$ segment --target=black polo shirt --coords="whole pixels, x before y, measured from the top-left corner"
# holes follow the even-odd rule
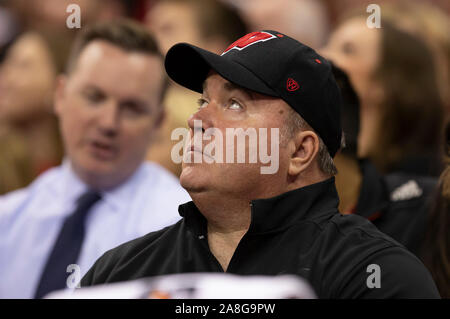
[[[368,219],[381,231],[394,239],[403,245],[410,251],[420,258],[424,250],[423,244],[428,223],[428,217],[437,187],[437,178],[420,174],[410,170],[399,170],[385,175],[381,175],[369,160],[359,160],[362,176],[362,181],[361,188],[357,204],[354,213]]]
[[[333,178],[285,193],[273,198],[251,201],[251,226],[240,242],[229,264],[227,272],[242,275],[264,275],[295,274],[308,280],[319,298],[434,298],[440,297],[429,273],[418,259],[395,241],[379,231],[367,220],[359,216],[339,214],[337,207],[339,201]],[[81,285],[85,286],[123,281],[165,274],[197,272],[223,272],[221,266],[209,249],[207,238],[207,227],[206,220],[192,201],[180,206],[179,211],[183,219],[175,224],[124,244],[105,253],[82,279]],[[373,265],[380,266],[379,288],[375,285]]]

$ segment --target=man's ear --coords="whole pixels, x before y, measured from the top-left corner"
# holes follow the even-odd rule
[[[56,86],[54,94],[54,97],[53,110],[55,114],[59,115],[63,106],[62,106],[64,98],[65,98],[65,92],[67,84],[67,76],[65,75],[59,75],[57,78],[56,82]]]
[[[306,130],[297,133],[293,138],[295,149],[291,156],[289,167],[288,171],[289,175],[296,176],[306,170],[316,158],[319,148],[319,140],[318,135],[314,132],[310,130]]]

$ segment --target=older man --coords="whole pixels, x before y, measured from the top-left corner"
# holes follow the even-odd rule
[[[45,172],[27,188],[0,197],[0,297],[15,298],[41,297],[53,290],[76,286],[81,277],[104,252],[122,243],[172,224],[179,219],[176,207],[190,198],[173,176],[158,165],[144,162],[145,155],[152,137],[164,114],[161,102],[166,86],[163,59],[153,38],[140,26],[131,22],[123,21],[95,26],[83,32],[73,49],[66,75],[61,77],[55,96],[55,109],[58,116],[67,156],[63,165]]]
[[[254,274],[274,275],[288,273],[307,278],[320,298],[402,298],[415,297],[434,298],[439,296],[431,277],[420,261],[392,239],[378,231],[369,221],[357,216],[342,216],[337,209],[339,201],[334,182],[335,169],[332,158],[340,147],[341,135],[339,110],[341,97],[329,63],[310,48],[283,34],[273,31],[263,31],[249,34],[233,43],[220,56],[188,44],[176,44],[167,54],[165,64],[169,76],[180,84],[203,94],[199,102],[200,108],[189,120],[193,140],[186,154],[180,181],[194,201],[180,206],[179,211],[183,219],[172,226],[122,245],[103,255],[81,281],[83,286],[133,279],[141,277],[184,272],[226,272],[245,275]],[[233,139],[249,134],[249,130],[259,132],[257,148],[249,142],[245,147],[244,162],[233,160],[243,155],[234,153],[224,161],[218,160],[217,153],[230,151],[230,140],[218,141],[220,136]],[[250,160],[253,155],[269,148],[278,152],[277,170],[269,173],[261,169],[268,163],[260,157],[256,164]],[[266,130],[280,132],[279,143],[276,135],[262,136]],[[215,140],[215,148],[203,147],[208,140]],[[200,147],[195,134],[204,134]],[[226,133],[231,129],[238,133],[231,135]],[[278,148],[272,148],[274,142]]]

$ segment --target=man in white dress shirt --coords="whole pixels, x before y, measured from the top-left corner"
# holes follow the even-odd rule
[[[161,102],[167,83],[163,65],[163,59],[151,35],[139,26],[128,20],[94,26],[82,33],[75,44],[70,57],[66,74],[59,79],[55,95],[55,111],[59,118],[61,132],[65,146],[66,158],[61,166],[51,169],[41,175],[28,187],[0,197],[0,298],[39,298],[51,291],[67,287],[73,288],[92,265],[104,252],[122,243],[172,224],[180,218],[177,212],[178,205],[190,200],[176,178],[156,164],[143,162],[152,136],[164,117],[164,112]],[[79,204],[87,193],[91,198],[88,204]],[[54,267],[59,263],[63,265],[56,272]],[[77,259],[72,263],[63,264],[67,260]]]

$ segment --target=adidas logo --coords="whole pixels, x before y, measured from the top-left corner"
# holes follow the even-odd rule
[[[411,180],[406,183],[400,186],[394,190],[391,194],[391,201],[395,201],[408,200],[414,198],[420,197],[423,193],[422,189],[419,186],[416,181],[412,180]]]

